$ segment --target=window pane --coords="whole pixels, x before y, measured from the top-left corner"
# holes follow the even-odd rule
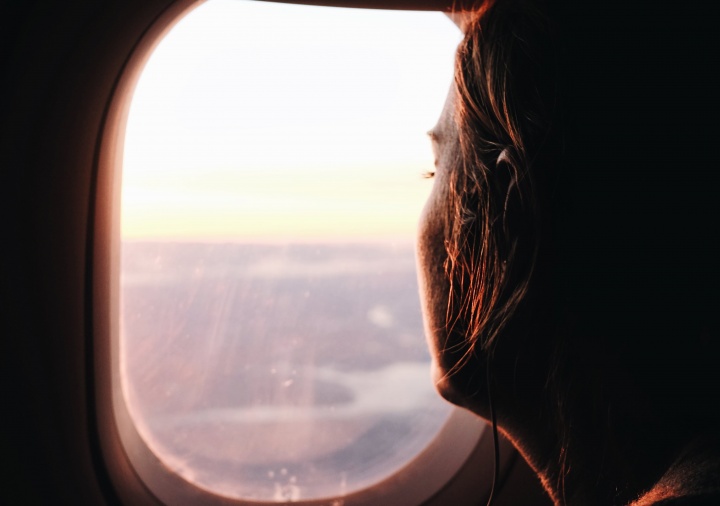
[[[460,34],[442,14],[350,10],[211,0],[182,20],[161,43],[148,64],[134,95],[126,137],[122,195],[121,364],[124,392],[131,415],[147,444],[169,468],[196,484],[225,496],[266,500],[294,500],[342,495],[369,486],[397,471],[426,447],[446,421],[450,409],[433,391],[418,301],[413,246],[416,220],[430,184],[421,177],[433,164],[425,132],[435,123],[451,78],[453,50]]]

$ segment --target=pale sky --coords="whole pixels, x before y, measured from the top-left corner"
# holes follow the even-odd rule
[[[432,168],[433,158],[426,132],[434,126],[451,83],[454,52],[461,32],[441,13],[373,11],[284,5],[242,0],[210,0],[182,19],[159,45],[142,75],[133,99],[127,130],[123,170],[122,229],[123,239],[146,238],[268,240],[296,240],[379,237],[412,238],[423,202],[433,183],[421,176]]]

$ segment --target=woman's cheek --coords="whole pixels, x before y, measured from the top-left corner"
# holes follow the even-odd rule
[[[445,267],[446,254],[444,242],[445,235],[444,226],[445,219],[441,216],[436,182],[435,186],[423,210],[418,228],[417,259],[419,292],[424,323],[425,333],[433,363],[433,378],[443,376],[443,369],[442,350],[445,349],[446,312],[448,300],[449,284],[446,276]]]

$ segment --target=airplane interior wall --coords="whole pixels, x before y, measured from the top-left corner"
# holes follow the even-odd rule
[[[34,2],[4,1],[0,7],[2,58],[0,165],[4,225],[2,275],[2,357],[3,361],[2,486],[0,501],[5,504],[113,504],[113,493],[101,462],[93,408],[91,317],[91,257],[94,172],[100,131],[119,71],[140,35],[171,1],[106,1],[81,0],[69,2],[39,1]]]

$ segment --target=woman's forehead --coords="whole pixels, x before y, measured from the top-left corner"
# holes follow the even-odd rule
[[[444,105],[437,122],[430,133],[431,137],[439,142],[451,136],[455,129],[455,125],[454,116],[455,112],[456,92],[454,84],[453,82],[449,88],[449,90]]]

